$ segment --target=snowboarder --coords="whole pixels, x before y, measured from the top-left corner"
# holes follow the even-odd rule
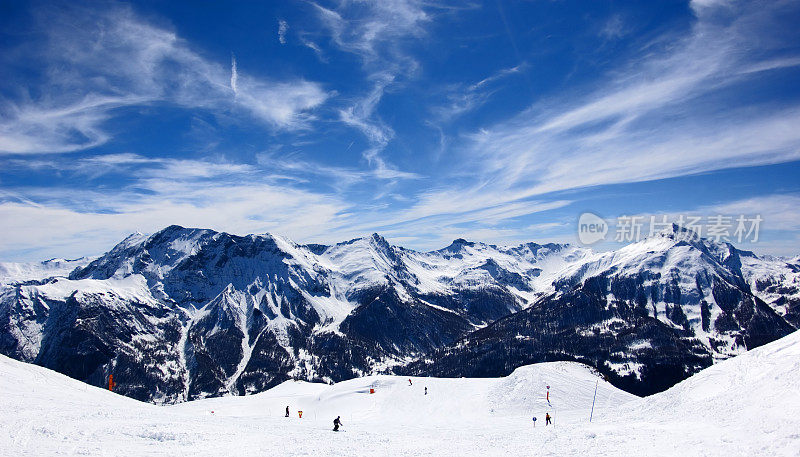
[[[427,395],[428,391],[426,386],[424,389],[424,395]]]
[[[338,417],[333,421],[334,425],[333,431],[338,431],[340,426],[342,423],[340,419],[340,416],[336,416]]]
[[[409,385],[410,387],[412,384],[412,383],[411,379],[408,379]]]
[[[550,425],[551,423],[551,417],[548,412],[545,417],[546,421],[546,425]]]
[[[287,406],[286,409],[285,413],[285,417],[290,417],[289,406]]]

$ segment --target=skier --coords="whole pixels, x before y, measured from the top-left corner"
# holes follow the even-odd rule
[[[551,417],[548,412],[545,417],[546,421],[546,425],[550,425],[551,423]]]
[[[424,390],[424,395],[427,395],[428,391],[427,393],[427,387],[425,387]]]
[[[285,417],[290,417],[289,408],[289,406],[286,407]]]
[[[413,385],[412,384],[412,382],[410,378],[408,381],[409,382],[409,386]]]
[[[342,423],[340,419],[340,416],[336,416],[338,417],[333,421],[334,425],[333,431],[338,431],[340,426]]]

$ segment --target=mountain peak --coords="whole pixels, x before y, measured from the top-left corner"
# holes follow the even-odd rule
[[[131,233],[116,246],[124,249],[135,245],[140,243],[147,239],[146,235],[138,231]]]
[[[162,229],[151,236],[151,239],[172,239],[187,235],[202,233],[218,233],[210,229],[192,228],[185,227],[173,224]]]
[[[454,240],[453,240],[451,244],[448,248],[456,249],[460,249],[466,246],[470,247],[475,245],[477,243],[469,241],[463,238],[458,238]]]
[[[700,233],[672,222],[667,228],[650,238],[655,239],[666,239],[674,242],[680,245],[690,245],[703,251],[729,251],[732,247],[727,243],[720,241],[716,241],[702,237]]]
[[[658,235],[664,237],[679,236],[685,239],[701,239],[698,233],[690,229],[684,227],[676,223],[671,223],[670,225],[661,231]]]
[[[443,252],[458,253],[466,247],[472,247],[481,243],[472,242],[467,240],[463,238],[458,238],[453,240],[451,244],[434,252]]]

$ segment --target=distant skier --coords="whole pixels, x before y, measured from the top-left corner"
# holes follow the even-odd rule
[[[409,385],[410,387],[412,384],[412,383],[411,379],[408,379]]]
[[[285,417],[290,417],[289,406],[287,406],[286,409],[285,413]]]
[[[340,416],[336,416],[338,417],[333,421],[334,425],[333,431],[339,431],[339,427],[343,424],[342,423],[340,419]]]
[[[428,394],[428,390],[426,386],[424,389],[424,395],[427,395]]]
[[[545,417],[546,421],[546,425],[550,425],[551,423],[551,417],[548,412]]]

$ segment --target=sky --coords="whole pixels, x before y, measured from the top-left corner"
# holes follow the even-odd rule
[[[761,219],[759,236],[734,245],[761,253],[789,256],[800,255],[800,8],[798,1],[689,1],[635,2],[382,0],[288,1],[271,2],[153,1],[132,2],[3,2],[0,6],[0,252],[0,261],[28,261],[102,254],[131,232],[152,233],[172,224],[245,234],[270,232],[303,243],[333,243],[377,232],[395,244],[422,250],[442,248],[457,238],[507,245],[523,242],[577,242],[577,220],[586,211],[609,222],[611,234],[597,249],[614,249],[613,233],[621,216],[743,216]]]

